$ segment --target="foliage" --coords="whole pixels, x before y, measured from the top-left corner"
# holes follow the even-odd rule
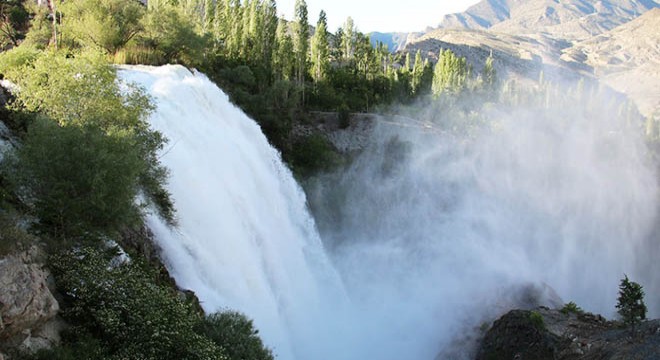
[[[315,134],[298,141],[293,144],[293,148],[291,156],[291,162],[294,173],[304,176],[310,175],[313,171],[326,170],[339,163],[339,159],[332,146],[326,138],[319,134]]]
[[[620,316],[625,324],[632,327],[633,333],[636,325],[647,318],[646,317],[647,308],[643,300],[645,294],[641,285],[628,279],[627,274],[621,281],[619,287],[619,295],[616,307]]]
[[[564,306],[560,311],[565,314],[569,314],[571,313],[576,314],[580,314],[584,312],[582,308],[580,308],[577,304],[573,302],[569,302],[564,305]]]
[[[49,18],[50,14],[47,7],[43,6],[39,6],[35,3],[32,3],[28,8],[30,13],[29,30],[25,36],[25,40],[21,44],[21,46],[29,45],[41,49],[43,49],[48,46],[52,37],[52,22]]]
[[[43,52],[35,54],[30,48],[21,51],[20,46],[10,58],[24,59],[20,61],[14,61],[1,69],[8,78],[19,85],[18,99],[25,110],[44,114],[63,125],[74,125],[93,124],[110,133],[125,131],[133,131],[142,132],[147,130],[146,116],[152,108],[149,99],[141,90],[130,84],[123,90],[116,81],[116,70],[108,65],[105,59],[97,52],[85,52],[78,54],[72,54],[65,52]],[[8,55],[3,54],[0,63],[5,64],[4,58]]]
[[[24,5],[24,1],[20,0],[6,0],[1,2],[0,3],[0,48],[5,49],[12,47],[18,46],[20,41],[24,38],[29,18],[29,14]]]
[[[134,0],[80,0],[64,2],[59,10],[65,14],[63,26],[67,31],[68,35],[73,37],[82,44],[100,49],[110,54],[114,54],[124,46],[142,30],[140,21],[144,14],[145,10],[143,6]]]
[[[140,36],[138,41],[143,47],[155,49],[159,55],[165,62],[172,63],[182,63],[191,66],[196,66],[203,57],[203,50],[206,45],[206,39],[202,36],[194,31],[195,27],[191,17],[172,5],[162,5],[153,10],[148,12],[144,18],[142,24],[144,31]]]
[[[0,73],[6,76],[14,74],[18,75],[17,72],[20,69],[24,69],[35,61],[40,55],[40,50],[37,49],[29,45],[24,45],[12,49],[1,54],[0,55]]]
[[[224,349],[230,360],[240,360],[244,359],[257,360],[273,360],[274,358],[270,349],[265,347],[258,335],[258,330],[255,329],[251,320],[241,313],[233,311],[226,311],[209,315],[205,319],[198,327],[199,331],[214,342],[215,344]]]
[[[18,108],[22,111],[41,113],[65,127],[74,126],[85,128],[76,136],[76,130],[62,130],[40,124],[35,128],[42,132],[33,141],[36,150],[39,145],[35,143],[49,132],[61,135],[53,139],[44,139],[49,145],[71,146],[68,150],[61,148],[56,151],[64,159],[61,171],[77,165],[66,161],[69,154],[80,155],[98,171],[111,170],[129,170],[126,176],[136,176],[141,191],[155,204],[163,217],[173,222],[173,206],[164,187],[167,172],[158,162],[158,151],[162,149],[166,139],[160,133],[149,129],[146,118],[152,108],[150,100],[142,90],[131,84],[119,84],[116,80],[116,70],[108,65],[104,57],[95,52],[86,52],[78,54],[70,54],[63,52],[46,52],[36,53],[30,46],[24,50],[22,46],[0,56],[0,71],[21,87],[17,96]],[[18,155],[32,157],[34,167],[23,169],[45,177],[34,179],[40,186],[52,182],[64,181],[66,177],[49,178],[45,166],[56,166],[47,162],[47,150],[42,159],[36,157],[39,153]],[[88,149],[77,154],[74,136],[106,146],[107,155],[97,148]],[[115,186],[129,186],[122,194],[135,194],[137,190],[132,181],[125,177]],[[94,176],[104,179],[112,176],[102,172],[101,175],[89,173],[90,178],[76,183],[81,185],[94,180]],[[118,159],[113,163],[112,156],[121,157],[122,151],[127,159]],[[135,212],[131,211],[119,219],[131,218]],[[47,194],[40,190],[33,195],[38,196]],[[114,182],[106,179],[105,186]],[[97,134],[87,139],[86,134]],[[103,139],[103,134],[113,139]],[[106,165],[112,168],[102,168]]]
[[[23,202],[28,204],[39,221],[39,228],[59,239],[79,238],[89,233],[112,233],[120,229],[122,225],[137,222],[140,212],[134,201],[138,191],[138,175],[145,171],[145,165],[131,137],[107,136],[96,126],[78,126],[61,127],[50,120],[41,118],[31,125],[23,144],[16,152],[15,157],[7,160],[9,176]]]
[[[0,258],[5,255],[25,249],[29,246],[37,242],[37,239],[32,235],[27,232],[24,228],[20,226],[17,216],[6,210],[0,210]]]
[[[543,316],[540,313],[536,311],[531,311],[529,317],[530,322],[538,329],[541,330],[545,329],[545,325]]]
[[[470,76],[470,72],[466,58],[456,56],[450,49],[445,49],[440,52],[439,58],[437,63],[435,66],[432,88],[433,94],[437,96],[445,92],[458,93],[465,89],[467,85],[467,81]]]
[[[58,288],[63,297],[64,310],[62,315],[72,326],[73,339],[83,339],[90,336],[97,341],[106,358],[119,359],[226,359],[221,349],[210,340],[194,331],[194,327],[200,320],[199,315],[195,313],[191,304],[182,301],[170,288],[156,283],[155,278],[138,259],[129,261],[120,259],[115,249],[98,250],[88,247],[83,247],[63,252],[52,257],[51,264]]]
[[[329,45],[327,29],[327,19],[325,11],[321,11],[314,35],[312,36],[311,43],[311,64],[310,73],[315,82],[319,82],[325,78],[330,66],[329,55]]]

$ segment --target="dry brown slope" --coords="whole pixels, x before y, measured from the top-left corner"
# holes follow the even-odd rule
[[[578,43],[574,46],[563,51],[562,59],[570,62],[586,64],[594,69],[595,75],[600,78],[607,84],[615,89],[628,95],[636,102],[641,112],[648,116],[655,114],[656,117],[660,116],[660,8],[650,11],[632,21],[594,38]]]

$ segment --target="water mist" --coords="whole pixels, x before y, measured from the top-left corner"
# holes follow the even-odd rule
[[[658,315],[658,266],[654,260],[660,255],[652,237],[657,201],[656,175],[646,161],[647,151],[636,127],[621,122],[610,107],[590,106],[587,112],[581,102],[557,103],[553,108],[540,108],[455,105],[456,111],[434,108],[418,110],[409,124],[399,118],[376,121],[367,146],[348,168],[320,177],[306,186],[317,224],[307,211],[306,198],[277,153],[267,142],[258,125],[230,103],[226,95],[200,74],[194,74],[179,65],[156,68],[132,67],[121,70],[121,78],[143,85],[158,106],[149,122],[170,140],[160,160],[171,170],[169,185],[178,213],[179,226],[172,230],[154,215],[148,218],[166,264],[180,287],[195,291],[207,313],[231,307],[252,317],[262,337],[279,359],[320,360],[408,359],[469,358],[476,327],[521,302],[516,296],[518,289],[533,283],[545,291],[536,299],[573,301],[587,310],[613,316],[618,282],[624,273],[646,286],[651,315]],[[477,109],[479,116],[466,109]]]
[[[376,119],[370,142],[348,169],[313,181],[305,186],[322,235],[355,303],[383,325],[379,327],[400,331],[396,350],[409,345],[407,359],[433,359],[434,353],[449,358],[471,358],[466,342],[475,328],[513,306],[522,306],[515,292],[533,283],[546,292],[535,301],[548,304],[573,301],[587,310],[614,317],[619,280],[626,274],[646,286],[651,316],[660,312],[657,294],[660,277],[657,259],[660,254],[652,233],[656,219],[657,177],[649,163],[640,123],[630,122],[617,114],[616,102],[593,95],[585,99],[557,96],[549,107],[544,98],[526,105],[474,104],[467,101],[415,109],[414,122],[401,117]]]

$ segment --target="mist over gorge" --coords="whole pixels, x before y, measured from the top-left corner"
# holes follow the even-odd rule
[[[645,284],[651,317],[660,310],[656,296],[658,249],[653,240],[657,199],[657,178],[639,127],[618,113],[619,102],[604,95],[577,96],[555,95],[548,107],[545,93],[528,99],[528,105],[472,99],[421,108],[413,106],[417,118],[376,118],[367,145],[347,167],[306,181],[307,198],[315,220],[307,213],[304,196],[254,123],[230,104],[221,92],[200,74],[192,74],[180,67],[159,68],[128,68],[122,78],[144,85],[159,104],[151,123],[173,141],[161,159],[172,172],[169,188],[179,211],[179,229],[171,230],[155,216],[149,222],[167,264],[180,287],[194,290],[208,312],[228,307],[250,314],[267,344],[282,358],[327,358],[358,359],[433,358],[440,353],[467,359],[473,355],[475,342],[459,343],[463,338],[477,336],[478,328],[511,308],[574,301],[586,310],[613,316],[617,281],[625,273]],[[185,104],[195,104],[196,114],[187,117],[195,126],[180,121],[179,114]],[[529,304],[524,299],[531,288],[539,294]]]
[[[332,11],[309,15],[305,0],[296,0],[293,19],[282,18],[275,0],[181,1],[88,0],[52,1],[13,0],[0,7],[0,95],[0,280],[0,293],[0,360],[139,359],[223,360],[508,359],[660,359],[660,287],[660,173],[660,4],[653,0],[553,1],[484,0],[462,13],[446,16],[439,27],[419,34],[364,34],[350,16],[335,33]]]

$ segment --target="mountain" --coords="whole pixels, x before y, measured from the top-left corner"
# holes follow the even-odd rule
[[[649,10],[660,6],[656,0],[561,0],[483,0],[462,13],[446,15],[440,23],[439,28],[488,29],[499,32],[521,34],[543,32],[558,37],[574,40],[582,40],[612,29],[631,20]]]
[[[638,18],[603,34],[578,43],[571,47],[563,50],[562,60],[566,61],[585,64],[593,68],[593,73],[611,87],[628,95],[635,100],[642,113],[660,115],[660,60],[660,7],[647,12]]]
[[[376,46],[378,42],[385,43],[383,44],[387,45],[390,52],[395,52],[404,49],[405,45],[407,44],[416,38],[422,35],[422,33],[389,33],[373,32],[368,34],[370,37],[372,45]]]
[[[440,27],[415,38],[406,45],[404,51],[414,53],[420,49],[424,56],[434,61],[441,49],[449,49],[460,56],[466,57],[476,71],[481,70],[487,57],[493,53],[498,74],[503,78],[515,78],[527,81],[538,79],[541,73],[548,79],[558,80],[578,77],[597,78],[616,91],[626,94],[635,102],[641,113],[647,116],[660,116],[660,24],[660,4],[653,0],[604,0],[600,1],[570,0],[553,1],[549,0],[484,0],[463,13],[446,16]]]

